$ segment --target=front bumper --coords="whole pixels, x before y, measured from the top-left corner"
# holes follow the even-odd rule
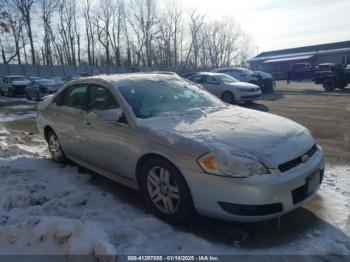
[[[14,92],[15,92],[16,95],[21,95],[25,94],[25,91],[26,85],[13,85],[12,87]]]
[[[254,92],[240,92],[237,94],[235,94],[235,97],[236,101],[240,102],[249,101],[253,101],[261,99],[262,92],[261,91],[258,91]]]
[[[321,183],[322,177],[320,177],[320,181],[313,191],[308,194],[303,195],[300,193],[305,185],[308,178],[317,171],[324,170],[324,158],[322,150],[319,148],[310,160],[286,172],[276,174],[258,175],[247,178],[232,178],[216,176],[203,173],[185,170],[181,170],[183,173],[191,191],[195,208],[201,214],[212,217],[233,221],[252,222],[271,219],[287,213],[302,205],[313,197],[319,189]],[[241,210],[239,214],[237,210]]]

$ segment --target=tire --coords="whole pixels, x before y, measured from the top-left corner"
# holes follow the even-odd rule
[[[57,163],[63,164],[67,163],[67,159],[61,146],[57,135],[53,131],[49,131],[46,138],[47,138],[47,141],[50,153],[54,161],[59,162]]]
[[[231,93],[233,92],[225,91],[221,96],[221,100],[229,104],[234,104],[235,102],[235,98],[233,94]]]
[[[327,91],[332,91],[337,87],[337,83],[336,79],[332,78],[326,78],[323,82],[323,88]]]
[[[4,92],[2,91],[0,91],[0,96],[4,96]]]
[[[165,159],[159,157],[155,157],[148,160],[143,167],[140,176],[140,185],[145,197],[146,203],[150,210],[158,217],[168,222],[175,224],[179,224],[188,221],[193,214],[194,210],[191,193],[182,175],[175,166]]]
[[[337,87],[337,88],[342,90],[343,89],[347,87],[348,83],[339,83]]]
[[[26,92],[26,97],[28,100],[32,100],[31,99],[29,92]]]
[[[40,101],[40,95],[38,91],[36,94],[36,100],[39,101]]]
[[[16,97],[16,94],[14,90],[10,89],[8,89],[8,96],[14,98]]]

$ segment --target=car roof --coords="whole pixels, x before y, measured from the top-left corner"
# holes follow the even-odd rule
[[[205,75],[214,76],[225,75],[227,74],[216,72],[200,72],[192,76],[190,77],[192,77],[200,75]]]
[[[215,72],[216,70],[218,72],[224,70],[250,70],[245,68],[239,67],[228,67],[226,68],[220,68],[212,70]]]
[[[163,81],[178,79],[176,80],[181,80],[185,81],[185,80],[176,74],[163,73],[157,72],[159,73],[131,73],[119,74],[103,75],[99,75],[87,77],[83,77],[76,80],[69,81],[69,85],[83,83],[89,83],[89,81],[104,81],[111,82],[115,85],[127,85],[131,84],[136,81],[138,82],[140,81],[165,80]]]
[[[6,75],[8,76],[4,76],[7,77],[26,77],[22,75]]]

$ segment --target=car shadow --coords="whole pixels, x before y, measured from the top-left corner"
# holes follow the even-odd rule
[[[319,90],[309,89],[291,90],[279,90],[275,92],[282,94],[297,95],[312,95],[329,96],[348,95],[350,95],[350,88],[347,88],[343,89],[336,89],[332,91]]]
[[[261,100],[266,101],[274,101],[279,100],[284,98],[286,96],[282,93],[277,91],[274,92],[269,94],[263,94],[261,98]]]
[[[241,107],[243,107],[251,109],[265,112],[269,112],[270,110],[266,105],[254,102],[250,103],[240,104]]]
[[[191,233],[208,241],[238,248],[245,250],[284,246],[302,239],[320,236],[321,234],[326,235],[331,238],[336,236],[335,241],[339,241],[350,250],[350,240],[348,236],[338,228],[320,218],[308,209],[302,207],[277,219],[267,221],[251,223],[245,223],[219,220],[206,217],[197,214],[189,221],[182,225],[171,225],[177,230],[188,233]],[[119,184],[84,168],[80,167],[78,172],[89,173],[93,178],[88,181],[90,183],[113,195],[117,199],[133,206],[146,214],[149,213],[146,208],[142,193]],[[322,198],[317,196],[312,201],[318,201],[317,205],[322,207]]]

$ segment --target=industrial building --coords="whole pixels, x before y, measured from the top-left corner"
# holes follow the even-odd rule
[[[259,54],[255,57],[249,60],[250,69],[256,71],[264,71],[272,74],[277,78],[285,78],[287,71],[291,69],[296,63],[304,63],[313,67],[322,63],[328,63],[343,64],[345,65],[350,64],[350,41],[343,41],[345,42],[340,42],[317,45],[293,48],[273,51],[263,52]]]

